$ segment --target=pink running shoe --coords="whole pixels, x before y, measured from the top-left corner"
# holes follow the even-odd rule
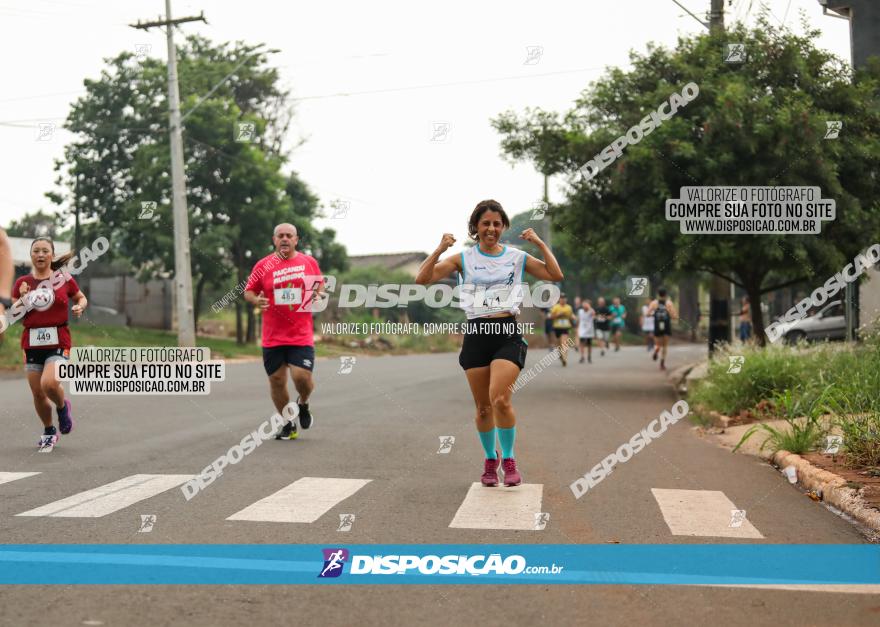
[[[493,487],[498,485],[498,475],[497,471],[500,459],[500,453],[496,451],[496,459],[484,459],[484,472],[481,477],[482,484],[486,487]]]
[[[64,404],[64,411],[58,410],[58,420],[61,434],[67,434],[71,432],[74,426],[74,420],[73,420],[71,404],[69,400],[65,399]]]
[[[504,458],[501,463],[504,474],[504,485],[511,487],[520,485],[522,482],[522,478],[516,466],[516,460],[513,458]]]

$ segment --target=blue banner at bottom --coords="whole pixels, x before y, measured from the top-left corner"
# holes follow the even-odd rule
[[[0,544],[0,584],[433,584],[669,584],[673,585],[724,584],[880,584],[880,545],[527,545],[502,544],[494,545],[334,545],[164,544],[138,545]]]

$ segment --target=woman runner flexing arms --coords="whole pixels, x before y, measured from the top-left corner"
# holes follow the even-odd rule
[[[440,245],[420,267],[416,280],[420,286],[435,282],[458,272],[463,294],[473,294],[473,299],[463,298],[461,305],[467,314],[468,322],[458,362],[464,370],[476,405],[476,428],[486,456],[481,482],[489,487],[498,485],[499,454],[496,448],[496,433],[501,445],[501,463],[505,486],[518,486],[523,480],[517,469],[514,452],[516,418],[511,403],[512,387],[525,363],[527,345],[516,325],[516,319],[522,299],[523,279],[525,271],[539,280],[560,281],[563,277],[559,264],[548,247],[530,228],[523,231],[519,237],[539,247],[545,261],[541,261],[514,247],[500,244],[503,231],[511,226],[503,207],[496,200],[486,200],[477,204],[468,221],[468,234],[478,244],[439,262],[439,257],[455,243],[455,238],[449,233],[443,235]]]
[[[57,269],[63,266],[73,255],[72,251],[54,261],[54,244],[49,238],[37,238],[32,242],[31,249],[32,272],[18,279],[13,288],[13,297],[22,300],[28,307],[28,313],[24,316],[21,343],[25,359],[25,368],[36,411],[44,427],[44,432],[39,439],[38,452],[51,452],[59,438],[52,420],[52,403],[56,407],[60,432],[65,435],[70,432],[74,425],[70,402],[65,399],[64,390],[56,376],[54,361],[68,361],[71,344],[71,335],[68,326],[68,302],[73,299],[72,313],[78,318],[87,307],[87,300],[71,275],[56,276]]]

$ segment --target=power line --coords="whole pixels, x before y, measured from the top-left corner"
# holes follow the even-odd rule
[[[28,100],[44,98],[65,95],[69,95],[82,93],[86,90],[82,89],[75,90],[77,91],[58,92],[46,94],[0,99],[0,103],[9,102]]]
[[[783,25],[787,20],[787,16],[789,12],[791,6],[792,0],[788,0],[788,2],[783,18]]]
[[[708,23],[703,21],[686,7],[676,0],[671,0],[673,2],[688,13],[692,17],[703,26],[707,28],[710,27]]]
[[[182,116],[181,123],[186,120],[189,116],[238,70],[247,61],[255,59],[258,55],[249,55],[251,56],[246,56],[225,76],[217,83],[203,96],[195,103],[193,107]],[[277,52],[279,50],[270,50],[266,53]],[[256,47],[257,48],[262,47],[262,44]]]
[[[490,78],[448,82],[419,85],[352,92],[341,92],[312,96],[292,98],[293,101],[299,101],[373,94],[398,92],[424,89],[488,83],[550,76],[571,74],[606,69],[603,67],[594,67],[552,72]]]
[[[390,93],[466,85],[498,82],[572,74],[603,70],[605,67],[591,67],[532,74],[469,80],[408,86],[353,92],[341,92],[309,96],[296,97],[290,98],[292,102],[364,95],[369,95],[381,93]],[[57,120],[66,120],[66,117],[49,117],[22,119],[17,119],[0,121],[0,126],[12,126],[22,122],[43,122]],[[126,128],[125,125],[102,125],[101,128]]]
[[[760,3],[763,8],[766,9],[769,14],[775,19],[784,27],[785,27],[785,25],[783,21],[778,18],[772,10],[767,3],[762,0],[760,0]]]

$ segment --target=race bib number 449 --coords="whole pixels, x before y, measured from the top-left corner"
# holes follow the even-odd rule
[[[47,327],[43,328],[35,328],[29,329],[29,343],[30,347],[48,346],[57,345],[58,343],[58,331],[57,327]]]

